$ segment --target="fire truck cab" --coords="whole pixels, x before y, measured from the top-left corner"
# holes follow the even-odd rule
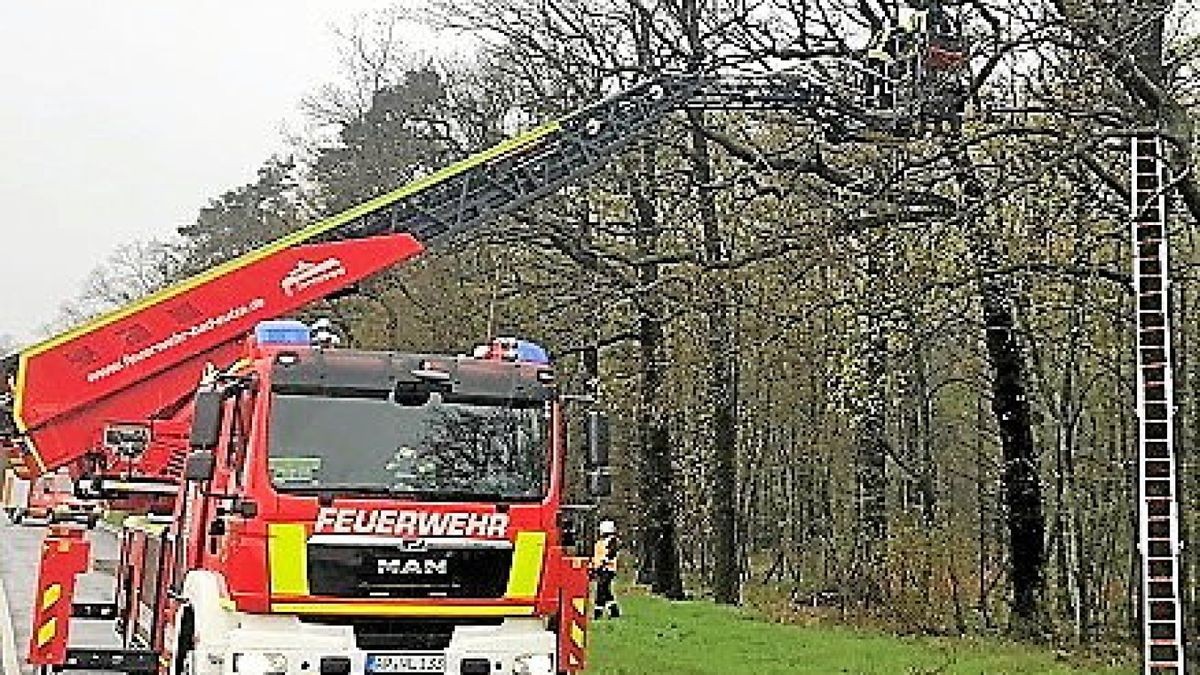
[[[430,673],[528,675],[575,671],[583,666],[588,582],[582,559],[568,556],[557,519],[564,481],[565,434],[562,408],[549,359],[523,360],[545,351],[522,341],[496,344],[481,358],[313,348],[308,328],[299,322],[271,321],[259,326],[240,365],[208,378],[196,395],[188,461],[172,519],[139,518],[126,522],[118,609],[128,642],[159,652],[172,664],[169,672],[211,675],[234,673]]]

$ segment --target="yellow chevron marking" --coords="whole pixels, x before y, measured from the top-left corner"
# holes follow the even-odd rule
[[[586,615],[586,611],[587,599],[583,597],[579,597],[572,600],[572,604],[577,613],[582,615]]]
[[[48,609],[60,599],[62,592],[62,588],[60,584],[52,584],[43,591],[42,602],[42,610],[44,611]]]
[[[39,628],[37,636],[38,648],[43,647],[53,639],[57,631],[57,622],[56,618],[52,618]]]
[[[572,622],[571,626],[570,637],[575,646],[581,649],[585,648],[585,643],[586,635],[583,629],[579,625],[578,623]]]

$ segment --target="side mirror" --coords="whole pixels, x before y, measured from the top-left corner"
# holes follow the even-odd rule
[[[194,451],[188,455],[185,466],[184,477],[186,481],[195,482],[201,482],[211,480],[215,472],[215,456],[211,451],[205,450]]]
[[[259,511],[258,510],[257,503],[251,499],[242,498],[238,500],[235,506],[234,511],[243,518],[249,519],[257,516]]]
[[[612,479],[611,475],[606,468],[590,470],[587,475],[588,491],[591,496],[596,498],[609,497],[612,493]]]
[[[108,425],[104,431],[104,442],[107,449],[120,456],[127,457],[140,457],[149,445],[152,437],[151,427],[143,424],[136,424],[121,423]]]
[[[224,396],[220,390],[212,389],[202,389],[196,393],[193,408],[193,417],[190,438],[190,445],[193,450],[214,450],[219,443],[222,424]]]
[[[609,419],[607,415],[598,411],[590,411],[588,415],[586,432],[587,444],[587,460],[589,468],[607,467],[609,463],[610,447],[610,440]]]

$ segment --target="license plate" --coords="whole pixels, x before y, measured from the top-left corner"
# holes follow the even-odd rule
[[[366,669],[367,673],[390,673],[405,674],[428,673],[445,673],[445,656],[441,654],[372,654],[367,657]]]

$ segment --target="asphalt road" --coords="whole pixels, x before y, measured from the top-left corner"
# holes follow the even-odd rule
[[[15,634],[18,661],[23,668],[22,673],[33,673],[32,669],[24,663],[32,626],[31,612],[34,598],[40,545],[45,532],[45,527],[28,525],[14,526],[0,515],[0,579],[7,597]],[[92,545],[92,571],[78,577],[75,602],[112,602],[114,581],[110,573],[114,568],[118,553],[115,537],[109,533],[99,529],[86,533]],[[111,622],[73,620],[71,627],[70,646],[119,646],[119,642],[111,627]]]

